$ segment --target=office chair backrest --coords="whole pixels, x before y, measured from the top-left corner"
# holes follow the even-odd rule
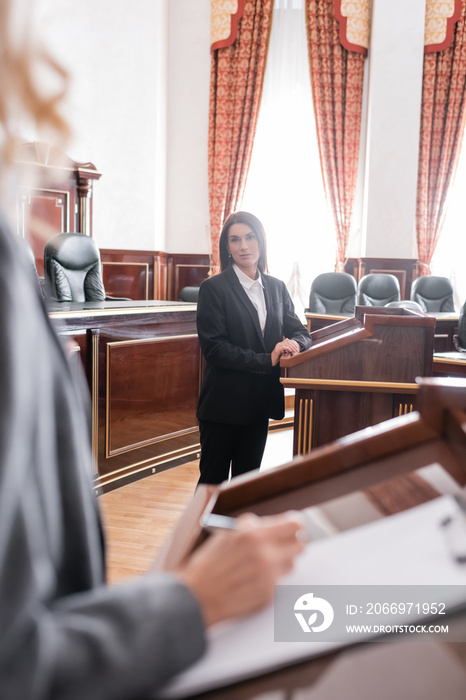
[[[384,306],[393,301],[401,301],[400,286],[397,277],[391,274],[385,273],[371,273],[362,277],[359,282],[357,300],[358,305],[377,306]]]
[[[199,294],[199,286],[186,286],[181,289],[179,293],[179,301],[182,301],[190,303],[197,303]]]
[[[330,272],[319,275],[314,279],[311,285],[309,304],[309,311],[313,313],[337,313],[353,315],[356,300],[357,288],[357,284],[355,279],[352,275],[345,273]]]
[[[422,313],[424,312],[421,307],[418,303],[411,300],[403,300],[397,301],[390,302],[385,305],[386,307],[399,308],[404,308]]]
[[[44,272],[47,297],[56,301],[75,301],[79,302],[105,300],[106,296],[102,278],[99,248],[90,237],[80,233],[61,233],[54,236],[47,241],[44,251]]]
[[[426,275],[415,279],[411,286],[411,300],[419,303],[424,312],[455,312],[453,296],[453,288],[451,282],[448,278],[439,276]]]
[[[460,310],[458,328],[458,333],[456,337],[454,336],[453,338],[456,349],[462,352],[466,352],[466,301]]]

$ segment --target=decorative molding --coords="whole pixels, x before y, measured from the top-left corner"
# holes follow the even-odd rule
[[[334,5],[334,15],[340,26],[339,36],[342,46],[350,51],[360,53],[367,57],[370,39],[370,0],[335,0]]]
[[[297,455],[303,455],[311,451],[312,445],[313,424],[314,416],[314,400],[307,398],[299,398],[298,419],[298,444]]]
[[[211,0],[211,49],[214,50],[232,45],[236,39],[238,31],[238,22],[243,15],[245,6],[245,0]]]
[[[91,363],[92,372],[91,381],[91,403],[92,411],[91,415],[92,453],[93,478],[98,478],[99,438],[99,351],[100,329],[88,329],[91,343],[91,354],[92,358]]]
[[[143,268],[145,273],[144,280],[144,296],[142,299],[149,301],[149,276],[150,272],[149,267],[149,263],[144,262],[109,261],[105,260],[101,262],[101,267],[103,272],[105,266],[116,266],[128,268],[134,267],[139,268]]]
[[[334,0],[334,15],[340,26],[339,33],[341,45],[351,51],[358,52],[366,56],[368,51],[370,40],[370,0]],[[453,39],[454,33],[454,26],[461,16],[463,0],[426,0],[424,47],[424,53],[440,51],[449,47]]]
[[[453,39],[454,33],[454,26],[461,16],[462,8],[462,0],[426,0],[425,32],[424,49],[425,53],[441,51],[449,47]]]

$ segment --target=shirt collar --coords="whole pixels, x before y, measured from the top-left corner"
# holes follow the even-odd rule
[[[250,289],[257,281],[263,288],[263,284],[261,276],[259,269],[258,271],[258,275],[257,279],[253,280],[247,275],[235,264],[233,264],[233,268],[239,280],[243,287]]]

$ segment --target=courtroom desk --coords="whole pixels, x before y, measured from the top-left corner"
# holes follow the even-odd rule
[[[434,352],[448,352],[454,350],[453,336],[457,334],[458,330],[458,323],[459,315],[455,313],[439,313],[426,314],[436,318],[436,324],[434,338]],[[336,314],[321,314],[306,312],[305,314],[308,330],[312,332],[336,323],[350,317],[346,315]]]
[[[196,412],[201,376],[201,358],[196,329],[196,305],[178,302],[154,301],[104,301],[80,303],[54,303],[48,305],[49,317],[60,335],[73,341],[82,361],[90,388],[92,407],[92,447],[96,493],[111,489],[133,480],[195,458],[200,450]]]
[[[434,354],[433,368],[435,376],[439,376],[462,377],[466,376],[466,353],[454,351],[456,352],[449,352]]]
[[[436,317],[436,325],[434,339],[434,352],[436,353],[449,352],[455,349],[453,338],[458,332],[458,328],[459,314],[453,313],[438,313],[434,314],[428,314]]]

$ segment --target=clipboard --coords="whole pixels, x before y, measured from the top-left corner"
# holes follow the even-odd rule
[[[457,560],[458,548],[466,547],[466,520],[463,506],[454,496],[444,496],[399,514],[311,543],[297,561],[294,571],[282,580],[280,584],[313,586],[318,585],[408,585],[419,586],[428,584],[448,587],[449,598],[444,601],[448,612],[466,607],[466,565]],[[274,642],[274,611],[272,605],[257,614],[231,623],[219,625],[209,631],[207,652],[203,658],[175,679],[154,697],[166,700],[180,698],[224,686],[332,652],[349,644],[325,642],[302,643]],[[455,523],[455,534],[453,538],[445,532],[446,522]],[[351,644],[356,644],[368,639],[354,634]],[[405,617],[405,622],[416,620],[415,611]]]

